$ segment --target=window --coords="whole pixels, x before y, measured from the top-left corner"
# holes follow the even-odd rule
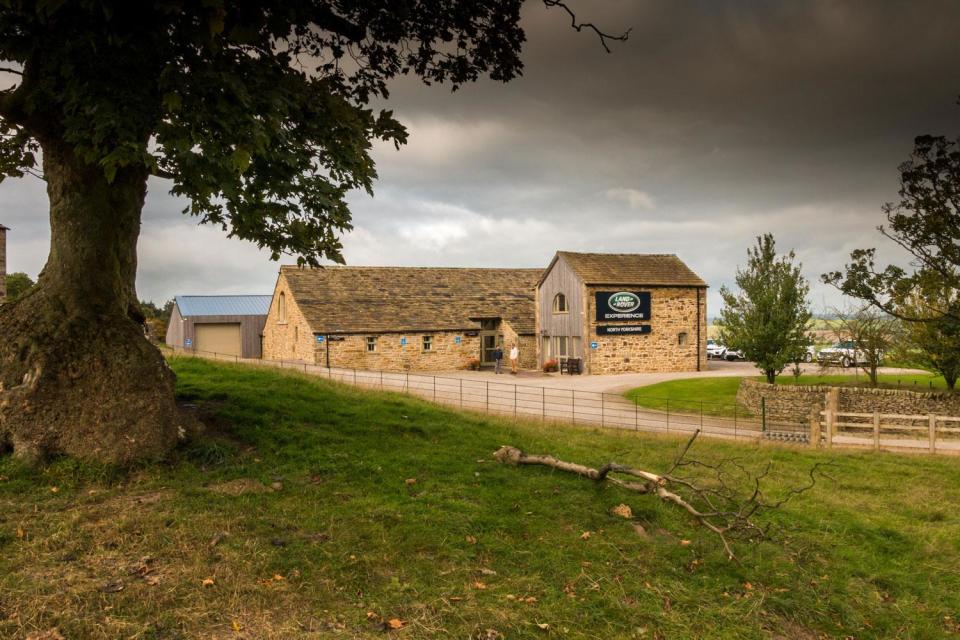
[[[298,342],[299,338],[299,326],[295,324],[294,331],[294,342]]]
[[[678,345],[680,346],[684,346],[687,344],[688,338],[688,334],[685,332],[681,332],[678,336]]]
[[[377,337],[366,337],[366,352],[376,352],[377,341]]]
[[[432,336],[426,335],[423,338],[423,351],[432,351]]]
[[[569,355],[568,352],[568,347],[569,345],[567,336],[558,336],[554,338],[555,342],[555,353],[557,357],[561,358],[565,358]]]
[[[543,356],[545,360],[550,358],[552,354],[551,344],[551,340],[550,336],[545,335],[542,339],[542,344]]]
[[[287,322],[286,321],[285,294],[286,293],[280,292],[278,300],[278,322],[283,323]]]
[[[555,313],[568,313],[568,308],[566,296],[562,293],[558,293],[555,297],[553,303],[553,309]]]

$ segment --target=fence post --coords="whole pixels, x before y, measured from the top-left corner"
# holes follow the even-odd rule
[[[835,427],[834,423],[835,417],[833,409],[830,408],[826,408],[825,413],[825,421],[827,440],[827,448],[832,448]]]
[[[514,384],[514,416],[516,417],[518,412],[517,403],[517,386],[518,385]]]
[[[667,397],[666,400],[666,429],[669,433],[670,425],[670,406],[669,397]]]
[[[639,431],[638,418],[638,405],[636,401],[637,400],[634,400],[635,412],[635,431]]]
[[[761,433],[766,433],[766,407],[765,398],[763,395],[761,398],[761,408],[762,414],[761,429]]]
[[[601,428],[605,427],[605,393],[601,392]]]
[[[814,448],[819,448],[820,445],[821,433],[819,406],[815,405],[811,411],[810,424],[810,445]]]
[[[485,410],[488,415],[489,413],[489,381],[486,381],[485,402]]]
[[[383,378],[383,370],[380,370],[379,374],[380,380],[380,389],[382,390],[384,389]]]
[[[874,450],[879,452],[880,448],[880,415],[878,411],[874,411],[873,416],[873,430]]]
[[[737,437],[737,431],[738,409],[738,405],[735,400],[734,405],[734,434],[735,440]]]
[[[575,390],[571,390],[572,404],[572,424],[576,424],[575,401]]]
[[[463,405],[463,380],[461,377],[459,380],[459,396],[460,406],[462,409]]]
[[[936,437],[936,416],[933,414],[929,414],[929,453],[935,453],[936,449],[936,445],[935,441]]]
[[[436,401],[436,376],[433,376],[433,400]]]
[[[353,383],[356,387],[357,385],[357,371],[354,367],[353,372]]]
[[[545,387],[541,387],[541,396],[542,418],[542,422],[545,422]]]

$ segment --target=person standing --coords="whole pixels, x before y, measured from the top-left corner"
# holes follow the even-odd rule
[[[495,362],[495,374],[500,374],[503,356],[503,351],[501,347],[497,346],[495,350],[493,355]]]
[[[518,347],[515,343],[510,350],[511,373],[516,375],[518,371],[518,365],[519,351]]]

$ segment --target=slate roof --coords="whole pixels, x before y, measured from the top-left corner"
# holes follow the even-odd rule
[[[707,287],[706,283],[674,254],[619,254],[581,253],[558,251],[554,260],[544,273],[544,278],[558,258],[562,258],[586,285],[657,285],[699,287]]]
[[[175,302],[182,317],[212,316],[267,315],[269,310],[272,299],[272,295],[217,295],[207,296],[186,295],[175,297]]]
[[[315,333],[369,333],[448,330],[478,330],[480,318],[501,318],[509,322],[518,334],[527,335],[535,333],[535,289],[543,269],[436,268],[428,267],[346,267],[302,268],[285,265],[280,271],[288,283],[296,304]]]

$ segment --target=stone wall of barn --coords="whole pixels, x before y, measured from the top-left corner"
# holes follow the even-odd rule
[[[478,359],[480,350],[480,336],[468,336],[463,332],[412,333],[402,333],[341,335],[314,345],[313,361],[320,366],[326,366],[328,349],[330,366],[336,368],[352,368],[366,370],[405,371],[439,371],[469,368],[471,360]],[[431,350],[424,350],[423,336],[431,336]],[[375,351],[368,350],[368,338],[375,338]],[[404,338],[407,344],[401,344]],[[455,341],[459,335],[460,342]]]
[[[597,322],[596,317],[596,292],[616,290],[616,286],[586,286],[583,298],[586,326],[584,343],[585,365],[587,372],[594,374],[610,374],[640,372],[663,372],[696,371],[705,367],[706,333],[706,291],[694,288],[672,287],[635,287],[624,285],[623,291],[651,292],[651,316],[649,321],[627,322]],[[650,324],[651,330],[649,334],[618,336],[597,335],[597,327],[602,324],[615,325]],[[697,337],[699,316],[699,342]],[[591,348],[595,341],[597,349]]]
[[[314,364],[315,338],[309,325],[302,314],[284,276],[280,275],[278,279],[271,304],[263,330],[263,358],[273,360],[288,360]],[[283,294],[285,310],[284,318],[280,317],[280,295]]]
[[[532,335],[519,335],[507,321],[501,321],[501,331],[503,338],[504,366],[509,368],[509,355],[511,347],[516,344],[519,349],[518,367],[521,369],[536,369],[538,366],[537,343],[536,336]]]

